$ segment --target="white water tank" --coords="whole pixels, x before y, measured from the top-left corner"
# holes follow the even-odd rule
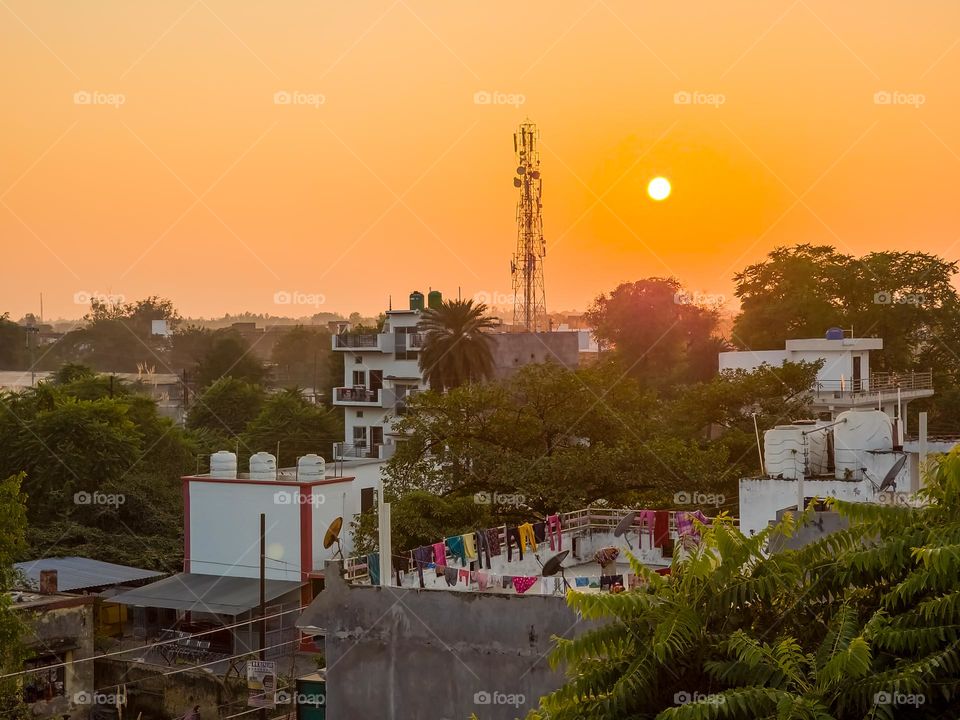
[[[837,423],[834,428],[836,479],[859,479],[863,478],[862,469],[867,465],[866,452],[872,450],[890,450],[893,445],[893,425],[890,417],[884,412],[877,410],[845,411],[837,416]]]
[[[237,455],[231,451],[220,450],[210,456],[210,477],[222,479],[237,479]]]
[[[792,423],[802,430],[805,441],[805,450],[806,472],[807,477],[811,477],[828,474],[829,465],[829,438],[830,430],[825,428],[831,424],[827,421],[815,420],[805,420]]]
[[[771,476],[798,479],[803,477],[805,465],[803,427],[794,425],[779,425],[764,432],[764,463],[767,474]]]
[[[308,454],[299,458],[297,464],[297,477],[300,482],[307,482],[321,480],[325,477],[325,460],[317,454]]]
[[[257,452],[250,457],[249,464],[249,478],[255,480],[274,480],[277,476],[277,464],[275,456],[266,452]]]

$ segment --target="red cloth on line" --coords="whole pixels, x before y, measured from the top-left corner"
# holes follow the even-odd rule
[[[661,510],[655,511],[653,546],[662,548],[669,539],[669,511]]]

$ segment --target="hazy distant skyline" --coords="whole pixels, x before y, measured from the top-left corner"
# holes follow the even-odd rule
[[[639,277],[675,275],[695,292],[731,295],[731,275],[778,245],[824,242],[852,255],[877,250],[921,250],[958,258],[960,159],[960,4],[814,1],[637,4],[632,2],[425,3],[414,0],[331,4],[192,0],[155,4],[100,2],[65,4],[3,0],[0,9],[0,148],[0,232],[5,270],[0,312],[36,312],[43,291],[46,317],[80,317],[77,293],[169,297],[185,317],[247,312],[297,316],[322,311],[375,315],[392,295],[395,307],[414,289],[502,297],[512,292],[508,265],[515,243],[512,131],[528,116],[542,131],[547,310],[584,309],[597,294]],[[645,196],[646,183],[657,174],[671,179],[673,195],[660,204]],[[275,303],[278,293],[311,295],[317,307]],[[494,91],[510,104],[484,103]]]

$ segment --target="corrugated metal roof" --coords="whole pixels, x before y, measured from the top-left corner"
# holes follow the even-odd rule
[[[45,570],[57,570],[57,587],[59,591],[67,592],[95,587],[108,586],[144,580],[162,576],[163,572],[110,563],[81,557],[65,557],[63,558],[46,558],[14,564],[16,569],[22,571],[34,587],[39,587],[40,571]]]
[[[208,575],[191,573],[179,573],[151,584],[112,597],[111,602],[146,607],[156,607],[234,616],[248,611],[259,604],[259,578]],[[301,582],[276,580],[265,580],[265,597],[268,602],[303,586]]]

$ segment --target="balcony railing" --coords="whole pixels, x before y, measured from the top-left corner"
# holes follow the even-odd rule
[[[379,347],[378,333],[341,333],[334,336],[334,348],[360,349],[364,348],[369,349],[375,349]]]
[[[380,390],[375,390],[364,387],[339,387],[334,389],[334,403],[352,404],[359,403],[380,405]]]
[[[422,349],[425,337],[424,333],[418,333],[409,333],[406,335],[407,341],[407,350],[418,350]]]
[[[872,373],[868,382],[862,379],[852,380],[822,380],[815,383],[813,390],[815,395],[819,397],[824,397],[828,396],[836,398],[863,396],[874,396],[878,393],[895,393],[898,389],[904,392],[929,390],[933,389],[932,371],[898,373],[892,372]]]

